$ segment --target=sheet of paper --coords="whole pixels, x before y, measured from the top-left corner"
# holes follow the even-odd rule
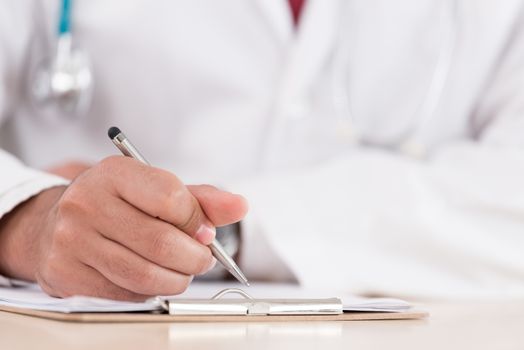
[[[307,290],[296,285],[255,283],[250,287],[242,288],[237,282],[222,283],[194,282],[186,292],[172,298],[210,298],[220,291],[226,288],[241,288],[255,298],[322,298],[339,297],[343,302],[345,311],[374,311],[399,312],[408,310],[411,306],[406,302],[398,299],[380,298],[366,298],[348,295],[334,295],[328,292]],[[68,313],[79,312],[116,312],[149,311],[161,309],[159,303],[155,298],[142,303],[126,302],[95,298],[78,296],[63,299],[50,297],[43,292],[36,284],[23,287],[11,288],[0,288],[0,305],[24,308]],[[238,298],[237,294],[230,296]]]
[[[112,300],[80,296],[76,296],[62,299],[50,297],[46,294],[36,285],[30,285],[22,287],[10,288],[0,287],[0,305],[37,310],[48,311],[53,311],[66,313],[83,312],[119,312],[142,311],[150,311],[159,309],[159,303],[153,300],[141,303],[116,301]]]

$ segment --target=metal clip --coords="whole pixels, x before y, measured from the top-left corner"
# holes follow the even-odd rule
[[[163,307],[166,308],[171,315],[239,315],[249,316],[260,315],[308,315],[331,314],[338,314],[342,313],[342,304],[341,300],[336,298],[320,299],[255,299],[241,289],[235,288],[227,288],[217,293],[210,299],[188,299],[178,298],[160,299],[163,303]],[[229,294],[238,294],[243,298],[222,298]]]
[[[210,299],[219,299],[223,296],[227,294],[239,294],[247,299],[253,299],[249,294],[241,289],[237,288],[227,288],[219,292]]]

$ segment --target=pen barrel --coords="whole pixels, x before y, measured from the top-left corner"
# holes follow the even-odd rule
[[[219,242],[216,239],[208,246],[212,252],[213,256],[226,268],[228,272],[232,274],[238,281],[247,286],[249,286],[249,283],[247,279],[235,262],[227,253]]]
[[[231,262],[228,260],[232,260],[227,254],[219,242],[215,239],[212,243],[208,245],[214,257],[224,266],[225,266],[228,271],[231,272],[231,268],[229,268]]]
[[[145,158],[131,142],[127,139],[123,133],[121,133],[114,138],[112,140],[115,145],[124,155],[135,159],[145,164],[150,165],[150,164]]]

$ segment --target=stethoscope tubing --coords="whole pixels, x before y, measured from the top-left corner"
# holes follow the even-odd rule
[[[58,30],[58,35],[61,36],[65,34],[69,34],[71,31],[71,16],[72,10],[71,12],[72,4],[73,0],[62,0],[62,4],[61,8],[60,15]]]
[[[413,126],[394,141],[387,147],[400,149],[401,151],[414,145],[420,149],[427,149],[422,140],[427,132],[431,121],[436,113],[450,73],[457,40],[459,17],[457,0],[450,0],[443,6],[448,6],[449,21],[448,29],[443,29],[441,46],[432,71],[427,90],[413,116]],[[346,66],[350,56],[350,51],[340,36],[344,33],[344,26],[339,23],[339,30],[338,47],[335,51],[332,77],[331,81],[333,105],[335,114],[341,129],[343,129],[342,136],[350,139],[352,144],[367,142],[358,125],[358,120],[353,110],[347,80]],[[424,150],[419,156],[426,155]]]

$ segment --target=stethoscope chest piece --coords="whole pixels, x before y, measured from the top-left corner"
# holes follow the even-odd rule
[[[47,121],[69,119],[75,119],[86,114],[91,104],[93,93],[93,78],[91,64],[88,56],[83,50],[73,47],[72,38],[69,27],[70,7],[70,1],[64,1],[60,30],[54,54],[46,57],[37,63],[29,74],[29,97],[36,114]]]

